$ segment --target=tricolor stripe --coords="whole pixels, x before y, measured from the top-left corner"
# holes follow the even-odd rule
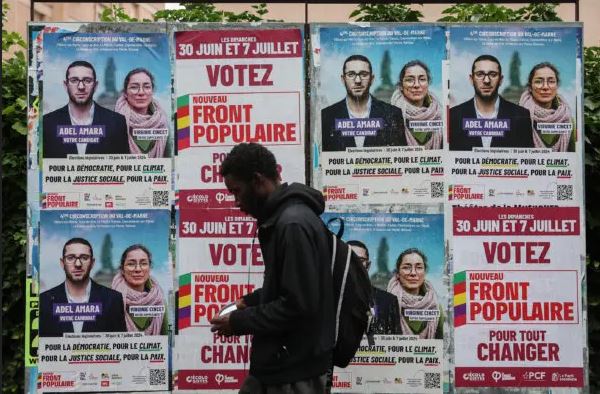
[[[178,151],[185,149],[190,147],[190,128],[189,105],[189,95],[185,95],[177,98],[177,143]]]
[[[180,330],[187,328],[191,326],[191,282],[191,273],[190,273],[179,276],[179,287],[178,310],[178,326]]]
[[[454,287],[454,326],[458,327],[462,326],[466,324],[466,272],[462,271],[454,274],[454,279],[453,283]]]

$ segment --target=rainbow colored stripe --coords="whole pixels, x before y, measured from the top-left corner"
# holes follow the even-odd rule
[[[180,275],[179,280],[178,311],[178,324],[179,330],[191,327],[191,273]]]
[[[189,104],[189,95],[185,95],[177,98],[177,143],[178,151],[185,149],[190,147],[190,127]]]
[[[458,327],[462,326],[466,324],[466,312],[467,308],[466,303],[466,271],[462,271],[454,274],[453,289],[454,287],[454,326]]]

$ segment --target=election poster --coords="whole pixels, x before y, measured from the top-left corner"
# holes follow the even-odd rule
[[[237,208],[233,196],[228,193],[220,172],[221,164],[235,144],[255,142],[266,146],[275,155],[283,182],[305,182],[305,103],[303,44],[303,29],[297,25],[276,25],[271,28],[241,26],[237,28],[196,30],[191,25],[187,28],[174,31],[175,91],[177,103],[177,185],[176,204],[178,221],[177,262],[178,295],[177,328],[174,350],[174,387],[179,390],[238,390],[248,372],[250,352],[250,337],[226,337],[210,332],[210,321],[224,307],[261,286],[264,268],[255,221]]]
[[[444,386],[443,366],[444,332],[447,326],[448,282],[445,263],[443,215],[430,213],[401,213],[375,212],[369,207],[364,210],[354,206],[351,213],[325,212],[321,218],[335,234],[343,230],[342,239],[347,242],[367,269],[372,283],[374,304],[372,308],[373,318],[367,335],[374,335],[374,341],[370,342],[365,338],[359,350],[347,368],[334,370],[333,388],[335,392],[420,393],[441,393]]]
[[[454,309],[455,381],[457,387],[584,387],[583,349],[585,345],[585,326],[582,311],[582,266],[584,245],[581,235],[584,228],[581,209],[577,207],[452,207],[452,228]]]
[[[169,210],[99,210],[42,210],[40,229],[40,268],[38,373],[37,384],[38,392],[88,391],[149,391],[166,390],[169,386],[169,333],[174,325],[174,318],[171,314],[172,272],[169,250],[169,239],[171,216]]]
[[[448,132],[448,198],[451,204],[465,203],[483,205],[497,204],[574,205],[583,198],[581,176],[582,140],[581,25],[572,24],[529,26],[488,24],[490,25],[449,26],[449,76],[450,84]]]
[[[311,32],[312,101],[311,112],[312,148],[314,155],[312,166],[312,183],[325,194],[328,202],[343,204],[369,203],[373,204],[409,202],[442,202],[444,192],[444,166],[443,159],[446,90],[443,65],[446,59],[446,39],[444,26],[423,24],[415,25],[372,24],[368,25],[313,25]]]
[[[38,160],[42,161],[42,209],[144,209],[169,207],[172,169],[173,135],[170,62],[164,62],[169,56],[168,38],[164,31],[140,33],[94,32],[86,27],[76,32],[44,32],[42,40],[43,61],[33,79],[37,79],[34,87],[43,82],[43,93],[37,105],[43,116],[36,121],[40,127]]]

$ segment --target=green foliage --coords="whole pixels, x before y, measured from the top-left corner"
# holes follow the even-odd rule
[[[154,15],[154,21],[199,22],[256,22],[263,21],[265,16],[268,12],[265,2],[257,5],[252,5],[252,11],[244,11],[240,13],[236,13],[228,11],[217,10],[213,4],[209,3],[180,3],[185,8],[173,10],[171,9],[157,11]]]
[[[416,10],[412,10],[409,6],[402,4],[380,4],[360,3],[357,9],[352,12],[349,16],[349,18],[357,18],[354,20],[361,22],[418,22],[424,16],[421,12]]]
[[[14,54],[2,62],[2,100],[4,107],[2,111],[2,136],[3,154],[1,159],[2,171],[2,209],[3,221],[2,244],[2,315],[3,321],[2,330],[3,342],[2,355],[4,363],[2,373],[3,393],[23,392],[23,383],[24,369],[23,364],[24,342],[24,297],[26,234],[26,162],[27,106],[26,95],[27,67],[24,53],[25,43],[20,34],[7,32],[3,27],[2,34],[2,45],[3,55],[11,49],[15,50]],[[7,18],[8,6],[3,2],[2,17],[4,27]]]
[[[442,22],[513,22],[542,21],[561,21],[556,12],[557,3],[535,3],[514,10],[510,8],[493,4],[457,4],[446,9],[441,13],[446,15],[438,20]]]
[[[118,7],[116,4],[112,3],[110,7],[104,9],[100,16],[100,20],[104,22],[151,22],[150,20],[146,19],[141,20],[128,16],[122,7]]]
[[[598,242],[600,238],[600,205],[593,203],[598,200],[600,195],[600,184],[595,182],[600,176],[600,124],[600,47],[589,47],[584,49],[584,113],[585,135],[585,164],[586,186],[586,239],[588,260],[587,269],[588,319],[589,359],[590,372],[589,376],[591,391],[600,391],[600,246]]]

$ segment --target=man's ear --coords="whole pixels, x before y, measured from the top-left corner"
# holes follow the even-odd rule
[[[471,74],[469,74],[469,79],[472,86],[474,86],[474,82],[473,75]]]
[[[65,266],[63,259],[63,258],[58,259],[60,260],[60,264],[62,269],[64,270]]]
[[[501,86],[503,81],[503,75],[501,74],[499,79],[499,83],[498,86]]]

